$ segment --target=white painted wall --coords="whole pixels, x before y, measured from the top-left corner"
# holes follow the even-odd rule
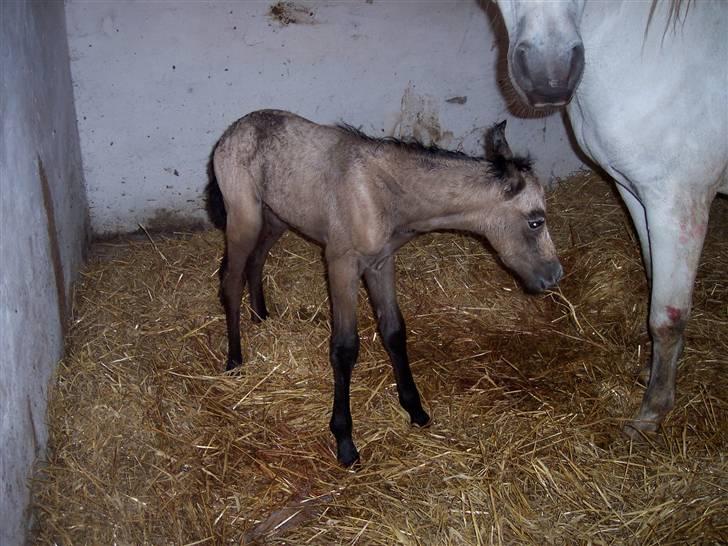
[[[139,222],[149,227],[181,226],[203,220],[202,198],[207,157],[215,141],[231,122],[252,110],[272,107],[290,110],[321,123],[349,122],[374,135],[417,136],[426,140],[432,134],[439,145],[480,155],[483,129],[500,119],[509,118],[509,138],[514,149],[533,153],[537,169],[546,179],[566,175],[582,166],[567,141],[561,118],[518,119],[509,114],[496,79],[497,48],[489,18],[476,0],[410,1],[361,0],[300,2],[309,8],[296,14],[302,21],[285,26],[268,15],[273,1],[217,2],[187,1],[147,2],[128,0],[97,2],[67,0],[67,18],[76,101],[93,230],[99,234],[136,230]],[[466,104],[448,103],[447,98],[467,96]]]
[[[26,509],[28,505],[30,469],[36,457],[42,458],[47,440],[46,413],[48,384],[63,349],[62,319],[70,309],[70,287],[77,274],[86,245],[88,226],[87,208],[82,176],[80,148],[73,101],[64,10],[62,2],[0,1],[0,116],[2,130],[0,138],[0,525],[0,545],[9,546],[25,543]]]

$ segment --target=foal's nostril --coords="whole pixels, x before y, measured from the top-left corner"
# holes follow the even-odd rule
[[[551,288],[557,285],[563,275],[563,268],[559,261],[554,264],[551,264],[548,273],[541,278],[540,283],[543,291]]]

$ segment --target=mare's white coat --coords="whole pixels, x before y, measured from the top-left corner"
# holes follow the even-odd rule
[[[639,412],[625,431],[654,431],[674,404],[675,374],[685,326],[690,310],[693,286],[706,231],[710,205],[717,192],[728,193],[728,2],[703,0],[689,3],[658,2],[648,26],[652,1],[601,2],[580,0],[564,2],[497,0],[509,33],[509,65],[513,60],[513,50],[525,41],[547,54],[569,40],[581,38],[585,49],[585,70],[570,103],[566,107],[579,146],[615,179],[618,190],[629,210],[640,239],[647,274],[651,279],[651,300],[649,324],[653,340],[653,353],[648,386]],[[677,10],[678,16],[668,21],[671,6]]]

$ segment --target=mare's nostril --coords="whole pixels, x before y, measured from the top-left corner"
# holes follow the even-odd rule
[[[583,63],[584,59],[584,51],[585,53],[584,47],[582,43],[577,43],[571,50],[571,60],[572,64],[577,63],[575,64]]]
[[[529,74],[528,63],[528,50],[530,49],[530,45],[526,43],[521,43],[516,47],[515,54],[515,58],[516,64],[518,68],[521,73],[522,77],[528,78]]]
[[[584,53],[584,48],[582,43],[579,43],[572,48],[571,53],[569,72],[568,84],[573,90],[580,79],[583,71],[585,62]]]

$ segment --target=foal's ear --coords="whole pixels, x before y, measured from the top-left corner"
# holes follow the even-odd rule
[[[510,199],[514,197],[520,193],[525,187],[525,181],[522,176],[518,176],[511,180],[509,180],[504,184],[503,191],[506,200]]]
[[[486,147],[485,145],[486,158],[493,160],[499,158],[511,159],[513,154],[507,142],[505,135],[505,130],[507,121],[503,120],[490,128],[486,134]]]

